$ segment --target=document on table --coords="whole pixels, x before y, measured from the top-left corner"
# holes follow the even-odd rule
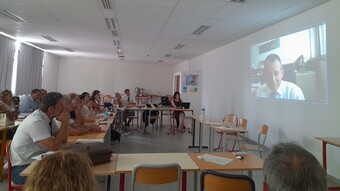
[[[206,154],[197,156],[199,159],[208,161],[214,163],[221,165],[225,165],[231,162],[234,159],[231,159],[224,157],[217,156]]]
[[[104,140],[105,139],[77,139],[76,143],[89,143],[98,142],[102,142],[103,144]]]

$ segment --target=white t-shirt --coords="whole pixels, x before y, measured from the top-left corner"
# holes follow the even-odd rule
[[[46,139],[50,137],[58,131],[58,127],[54,119],[52,121],[52,128],[49,124],[50,120],[46,115],[46,114],[39,110],[36,110],[22,121],[19,126],[13,138],[12,143],[10,149],[10,153],[11,161],[13,166],[18,166],[32,163],[33,161],[31,157],[42,154],[48,151],[46,147],[38,143],[38,141]]]

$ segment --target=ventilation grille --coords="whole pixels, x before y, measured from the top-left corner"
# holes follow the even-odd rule
[[[104,9],[110,9],[111,11],[112,8],[110,0],[102,0],[102,4]]]
[[[183,44],[178,44],[178,45],[173,48],[175,49],[180,49],[186,45]]]
[[[73,52],[75,51],[69,48],[63,48],[69,52]]]
[[[230,2],[237,3],[243,3],[247,0],[230,0]]]
[[[116,20],[112,18],[105,18],[105,21],[107,26],[109,30],[116,30],[117,29]]]
[[[59,42],[57,40],[49,36],[46,36],[42,35],[42,37],[52,42]]]
[[[9,18],[15,21],[15,22],[22,23],[26,23],[26,21],[20,17],[13,13],[9,11],[5,10],[1,10],[2,13]]]
[[[114,45],[118,47],[122,46],[120,45],[120,41],[118,40],[113,40]]]
[[[211,26],[202,25],[196,29],[192,34],[193,35],[199,35],[203,33],[205,31],[211,27]]]

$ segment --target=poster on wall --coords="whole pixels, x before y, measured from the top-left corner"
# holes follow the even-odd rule
[[[184,75],[183,82],[183,92],[196,93],[198,93],[198,74],[190,74],[188,75]]]

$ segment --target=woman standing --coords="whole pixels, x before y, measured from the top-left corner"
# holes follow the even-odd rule
[[[176,120],[177,127],[179,132],[183,133],[185,131],[184,128],[184,121],[185,115],[183,111],[174,111],[174,117]],[[177,90],[176,92],[174,92],[173,98],[171,100],[171,106],[174,108],[182,108],[181,104],[182,102],[181,97],[180,99],[180,94]]]

